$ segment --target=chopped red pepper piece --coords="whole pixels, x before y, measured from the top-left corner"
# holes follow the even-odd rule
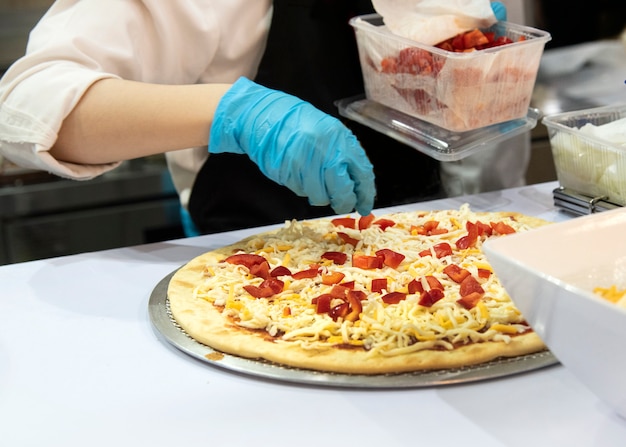
[[[345,274],[340,272],[330,272],[326,274],[322,274],[321,278],[322,284],[327,285],[331,285],[340,283],[345,277]]]
[[[469,310],[470,309],[476,306],[476,305],[483,295],[478,292],[474,292],[464,296],[457,300],[457,304],[458,303],[465,308]]]
[[[359,230],[363,230],[369,228],[373,221],[374,221],[375,217],[373,214],[368,214],[370,215],[360,217],[358,223],[358,228]]]
[[[342,217],[340,218],[335,218],[331,220],[331,223],[335,226],[342,226],[346,228],[356,229],[356,219],[351,217]]]
[[[323,294],[312,299],[312,304],[316,304],[316,313],[321,314],[328,313],[331,309],[330,305],[333,298],[330,294]]]
[[[397,304],[401,301],[405,299],[406,299],[406,294],[399,292],[391,292],[384,295],[381,297],[382,301],[388,304]]]
[[[323,259],[329,260],[338,265],[342,265],[346,262],[347,258],[347,254],[342,252],[334,251],[329,251],[322,254],[321,257]]]
[[[507,224],[501,221],[497,221],[499,222],[491,222],[490,224],[494,231],[499,234],[502,235],[508,234],[512,234],[516,232],[514,228]]]
[[[435,253],[435,257],[440,258],[452,255],[452,249],[450,245],[446,242],[441,242],[443,243],[436,244],[432,247],[432,251]],[[431,248],[418,253],[421,257],[432,256]]]
[[[405,255],[401,254],[389,249],[381,249],[375,252],[376,256],[382,259],[382,263],[394,269],[398,267],[405,258]]]
[[[472,274],[466,269],[462,268],[455,264],[450,264],[443,269],[443,272],[454,281],[460,284],[465,279]]]
[[[355,283],[354,279],[353,281],[352,279],[351,281],[349,281],[341,283],[341,286],[351,289],[354,289]]]
[[[270,278],[265,280],[258,286],[251,285],[247,285],[243,287],[249,294],[256,298],[267,298],[271,296],[275,295],[283,291],[284,286],[283,282],[275,278]]]
[[[417,279],[412,279],[407,286],[409,294],[411,294],[420,293],[424,291],[424,289],[421,282]]]
[[[464,279],[461,283],[459,292],[462,297],[466,296],[472,293],[480,293],[481,295],[485,293],[484,290],[476,278],[470,275]]]
[[[387,278],[376,278],[371,281],[371,291],[375,293],[381,293],[382,291],[387,289],[388,285],[388,283]]]
[[[258,264],[254,264],[250,266],[250,274],[264,279],[268,279],[270,276],[270,267],[268,262],[264,260],[264,262]]]
[[[467,222],[466,227],[468,234],[462,237],[456,241],[457,248],[462,250],[467,248],[474,247],[478,239],[478,227],[475,223]]]
[[[395,226],[396,223],[393,220],[389,219],[383,218],[381,219],[375,220],[372,224],[372,225],[376,225],[380,227],[382,231],[385,231],[387,228]]]
[[[319,266],[317,265],[313,265],[308,269],[303,270],[293,273],[292,276],[296,280],[308,278],[313,278],[317,276],[320,272]]]
[[[347,297],[350,310],[348,314],[344,316],[344,319],[350,321],[356,321],[359,317],[359,316],[362,311],[361,297],[358,291],[348,290]]]
[[[348,291],[350,288],[343,285],[338,284],[333,287],[329,293],[333,298],[336,298],[345,299]]]
[[[250,269],[252,265],[261,264],[259,263],[267,262],[265,258],[262,256],[254,254],[241,253],[239,254],[231,255],[225,259],[225,262],[238,265],[243,265],[249,269]]]
[[[444,297],[444,293],[442,289],[435,288],[428,291],[423,291],[420,296],[418,303],[419,304],[426,307],[429,307]]]
[[[283,266],[278,266],[276,267],[270,271],[270,276],[272,277],[285,276],[291,276],[291,272],[287,267]]]
[[[377,269],[383,267],[383,262],[379,257],[375,256],[371,256],[360,254],[352,254],[352,266],[363,269]]]
[[[428,284],[431,289],[437,289],[444,290],[444,288],[440,281],[435,277],[430,275],[426,276],[425,277],[425,278]]]
[[[343,242],[355,246],[358,244],[359,240],[348,235],[348,234],[341,232],[337,232],[337,234]]]
[[[478,268],[477,271],[478,277],[484,279],[486,279],[490,277],[492,273],[492,271],[491,270]]]
[[[343,302],[333,307],[332,307],[328,313],[331,318],[335,321],[340,317],[344,318],[348,314],[350,310],[349,303],[347,302]]]

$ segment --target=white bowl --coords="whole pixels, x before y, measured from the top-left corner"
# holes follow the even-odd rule
[[[553,224],[523,233],[490,239],[483,246],[486,256],[513,301],[532,327],[559,361],[601,399],[626,418],[626,309],[592,292],[594,288],[614,285],[620,289],[626,288],[626,207]]]

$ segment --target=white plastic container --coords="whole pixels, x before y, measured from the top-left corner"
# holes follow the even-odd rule
[[[588,134],[579,129],[589,122],[597,127],[626,117],[626,104],[623,105],[605,106],[582,110],[551,115],[543,118],[542,123],[547,127],[558,180],[561,186],[593,198],[602,198],[606,201],[622,206],[626,205],[626,147],[622,147]]]

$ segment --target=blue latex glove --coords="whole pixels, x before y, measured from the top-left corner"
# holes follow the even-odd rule
[[[247,154],[252,161],[257,164],[263,174],[274,181],[291,189],[295,194],[309,198],[309,204],[319,206],[330,205],[337,214],[349,213],[355,209],[362,215],[368,215],[373,207],[375,192],[373,168],[355,136],[337,119],[316,109],[310,104],[290,95],[263,87],[245,78],[240,78],[226,93],[218,104],[210,134],[209,152]]]
[[[507,12],[506,8],[504,4],[500,2],[494,1],[495,2],[491,2],[491,7],[497,20],[500,21],[506,21],[507,19]]]

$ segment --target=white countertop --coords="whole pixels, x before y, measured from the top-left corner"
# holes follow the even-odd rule
[[[397,390],[370,390],[318,387],[276,382],[235,373],[198,361],[162,340],[151,324],[147,306],[152,290],[161,279],[195,256],[260,230],[248,230],[4,266],[0,268],[0,445],[10,447],[33,446],[237,446],[241,445],[348,446],[553,446],[626,446],[626,421],[615,415],[561,365],[503,378],[459,385]],[[392,210],[457,208],[466,201],[475,210],[516,210],[555,221],[571,218],[552,206],[552,192],[556,182],[504,191],[397,207]]]

